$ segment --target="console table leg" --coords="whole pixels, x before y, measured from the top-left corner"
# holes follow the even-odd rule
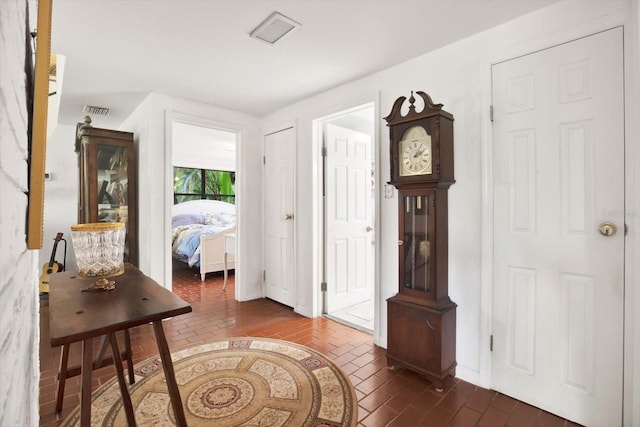
[[[100,365],[101,365],[105,355],[107,347],[109,343],[109,338],[106,334],[101,337],[101,341],[100,348],[95,359],[93,363],[93,369],[99,369]]]
[[[115,333],[109,334],[114,360],[114,365],[116,369],[119,386],[122,398],[128,425],[130,427],[135,427],[136,425],[133,407],[130,395],[128,391],[124,376],[124,371],[123,369],[121,355]]]
[[[64,392],[67,375],[67,371],[69,354],[69,350],[70,344],[66,344],[62,346],[60,362],[58,373],[58,384],[57,391],[55,412],[58,413],[62,411]]]
[[[125,345],[125,349],[127,356],[127,364],[129,375],[129,384],[135,384],[134,370],[132,358],[131,341],[130,336],[129,329],[124,330]]]
[[[81,380],[81,412],[80,425],[83,427],[89,427],[91,424],[91,392],[93,359],[92,354],[92,338],[86,338],[82,344],[82,357]]]
[[[158,320],[153,322],[154,329],[163,367],[172,405],[176,420],[176,424],[180,427],[186,427],[187,425],[179,390],[175,377],[175,373],[170,353],[163,328],[162,321]]]

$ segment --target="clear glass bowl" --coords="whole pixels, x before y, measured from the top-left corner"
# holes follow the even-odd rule
[[[120,222],[111,222],[107,223],[94,223],[78,224],[71,226],[72,241],[78,267],[77,276],[81,278],[99,278],[116,276],[122,274],[124,269],[125,224]]]

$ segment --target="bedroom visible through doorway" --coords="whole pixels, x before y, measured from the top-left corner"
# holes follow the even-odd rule
[[[226,275],[235,269],[236,194],[236,149],[238,136],[237,132],[193,123],[173,122],[171,131],[173,187],[171,226],[171,252],[173,268],[189,268],[204,281],[209,277]]]

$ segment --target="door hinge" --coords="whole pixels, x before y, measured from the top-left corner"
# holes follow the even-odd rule
[[[322,157],[326,157],[327,155],[327,149],[324,145],[321,150],[321,153]]]
[[[327,291],[327,282],[321,282],[321,291],[323,292]]]
[[[263,156],[263,165],[266,165],[266,156]]]
[[[493,351],[494,343],[493,335],[490,335],[490,349],[491,353]]]
[[[266,270],[263,270],[263,275],[262,273],[263,279],[263,281],[266,281]]]
[[[492,104],[490,107],[490,121],[493,122],[494,120],[494,109]]]

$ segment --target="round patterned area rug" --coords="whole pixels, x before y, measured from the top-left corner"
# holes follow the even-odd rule
[[[265,427],[304,426],[324,427],[339,426],[357,426],[357,400],[354,389],[347,377],[333,362],[314,350],[290,342],[264,338],[232,338],[186,348],[171,353],[188,425]],[[159,356],[135,365],[136,382],[129,387],[138,425],[176,425]],[[92,426],[126,426],[126,419],[117,381],[115,377],[92,394]],[[67,418],[62,425],[69,426],[79,425],[79,406]]]

